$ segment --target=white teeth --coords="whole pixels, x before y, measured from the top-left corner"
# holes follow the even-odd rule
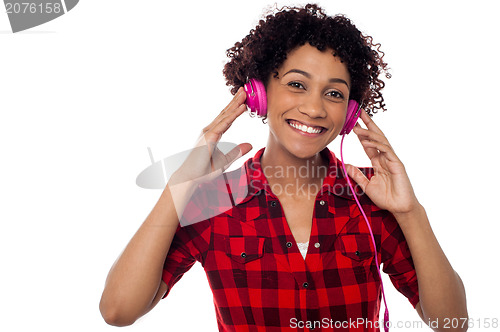
[[[309,127],[305,125],[298,125],[291,122],[290,121],[289,125],[301,131],[309,133],[320,133],[321,131],[321,129],[315,129],[311,127]]]

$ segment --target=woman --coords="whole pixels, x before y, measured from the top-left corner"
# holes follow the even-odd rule
[[[381,90],[385,84],[378,77],[387,67],[371,37],[364,37],[346,17],[328,17],[317,5],[307,5],[303,8],[285,8],[261,21],[250,34],[228,51],[229,60],[223,73],[236,96],[203,131],[197,147],[170,180],[154,209],[134,236],[109,273],[100,304],[101,313],[108,324],[120,326],[129,325],[153,308],[197,260],[203,265],[213,292],[218,324],[220,331],[281,330],[312,329],[378,330],[381,285],[375,262],[380,262],[396,288],[405,295],[423,320],[437,330],[446,330],[446,320],[467,320],[464,288],[459,276],[452,268],[432,232],[424,209],[418,202],[404,168],[385,136],[368,115],[384,108]],[[216,145],[233,121],[246,110],[243,86],[250,77],[264,82],[267,96],[269,135],[268,144],[238,170],[221,174],[232,162],[251,150],[251,144],[243,143],[224,156]],[[354,129],[374,168],[359,169],[348,164],[347,172],[361,190],[357,194],[373,231],[376,247],[372,245],[369,231],[349,189],[339,161],[327,147],[339,134],[344,124],[349,99],[365,105],[360,117],[368,129],[357,125]],[[467,324],[460,323],[459,330],[465,330]]]

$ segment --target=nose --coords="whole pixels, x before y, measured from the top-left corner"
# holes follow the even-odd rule
[[[302,113],[312,118],[324,118],[327,114],[325,109],[323,103],[322,97],[312,93],[304,97],[304,99],[298,109],[300,113]]]

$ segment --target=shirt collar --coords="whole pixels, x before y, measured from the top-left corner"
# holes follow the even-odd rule
[[[262,191],[265,191],[270,197],[275,197],[271,190],[270,185],[264,174],[261,164],[261,158],[265,149],[266,148],[262,148],[255,154],[253,158],[248,159],[239,170],[238,179],[231,185],[233,198],[235,204],[243,204]],[[337,159],[333,152],[326,147],[319,153],[328,160],[328,168],[326,177],[324,178],[320,193],[321,195],[327,192],[343,198],[354,200],[352,193],[346,180],[343,173],[341,161]],[[351,179],[351,183],[354,187],[357,184]]]

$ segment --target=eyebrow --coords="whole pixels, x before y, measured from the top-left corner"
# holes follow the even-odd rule
[[[311,78],[311,74],[299,69],[291,69],[283,75],[283,77],[290,73],[297,73],[302,75],[310,79]],[[340,78],[331,78],[327,81],[330,83],[342,83],[346,85],[349,89],[349,87],[348,83],[344,80]]]

